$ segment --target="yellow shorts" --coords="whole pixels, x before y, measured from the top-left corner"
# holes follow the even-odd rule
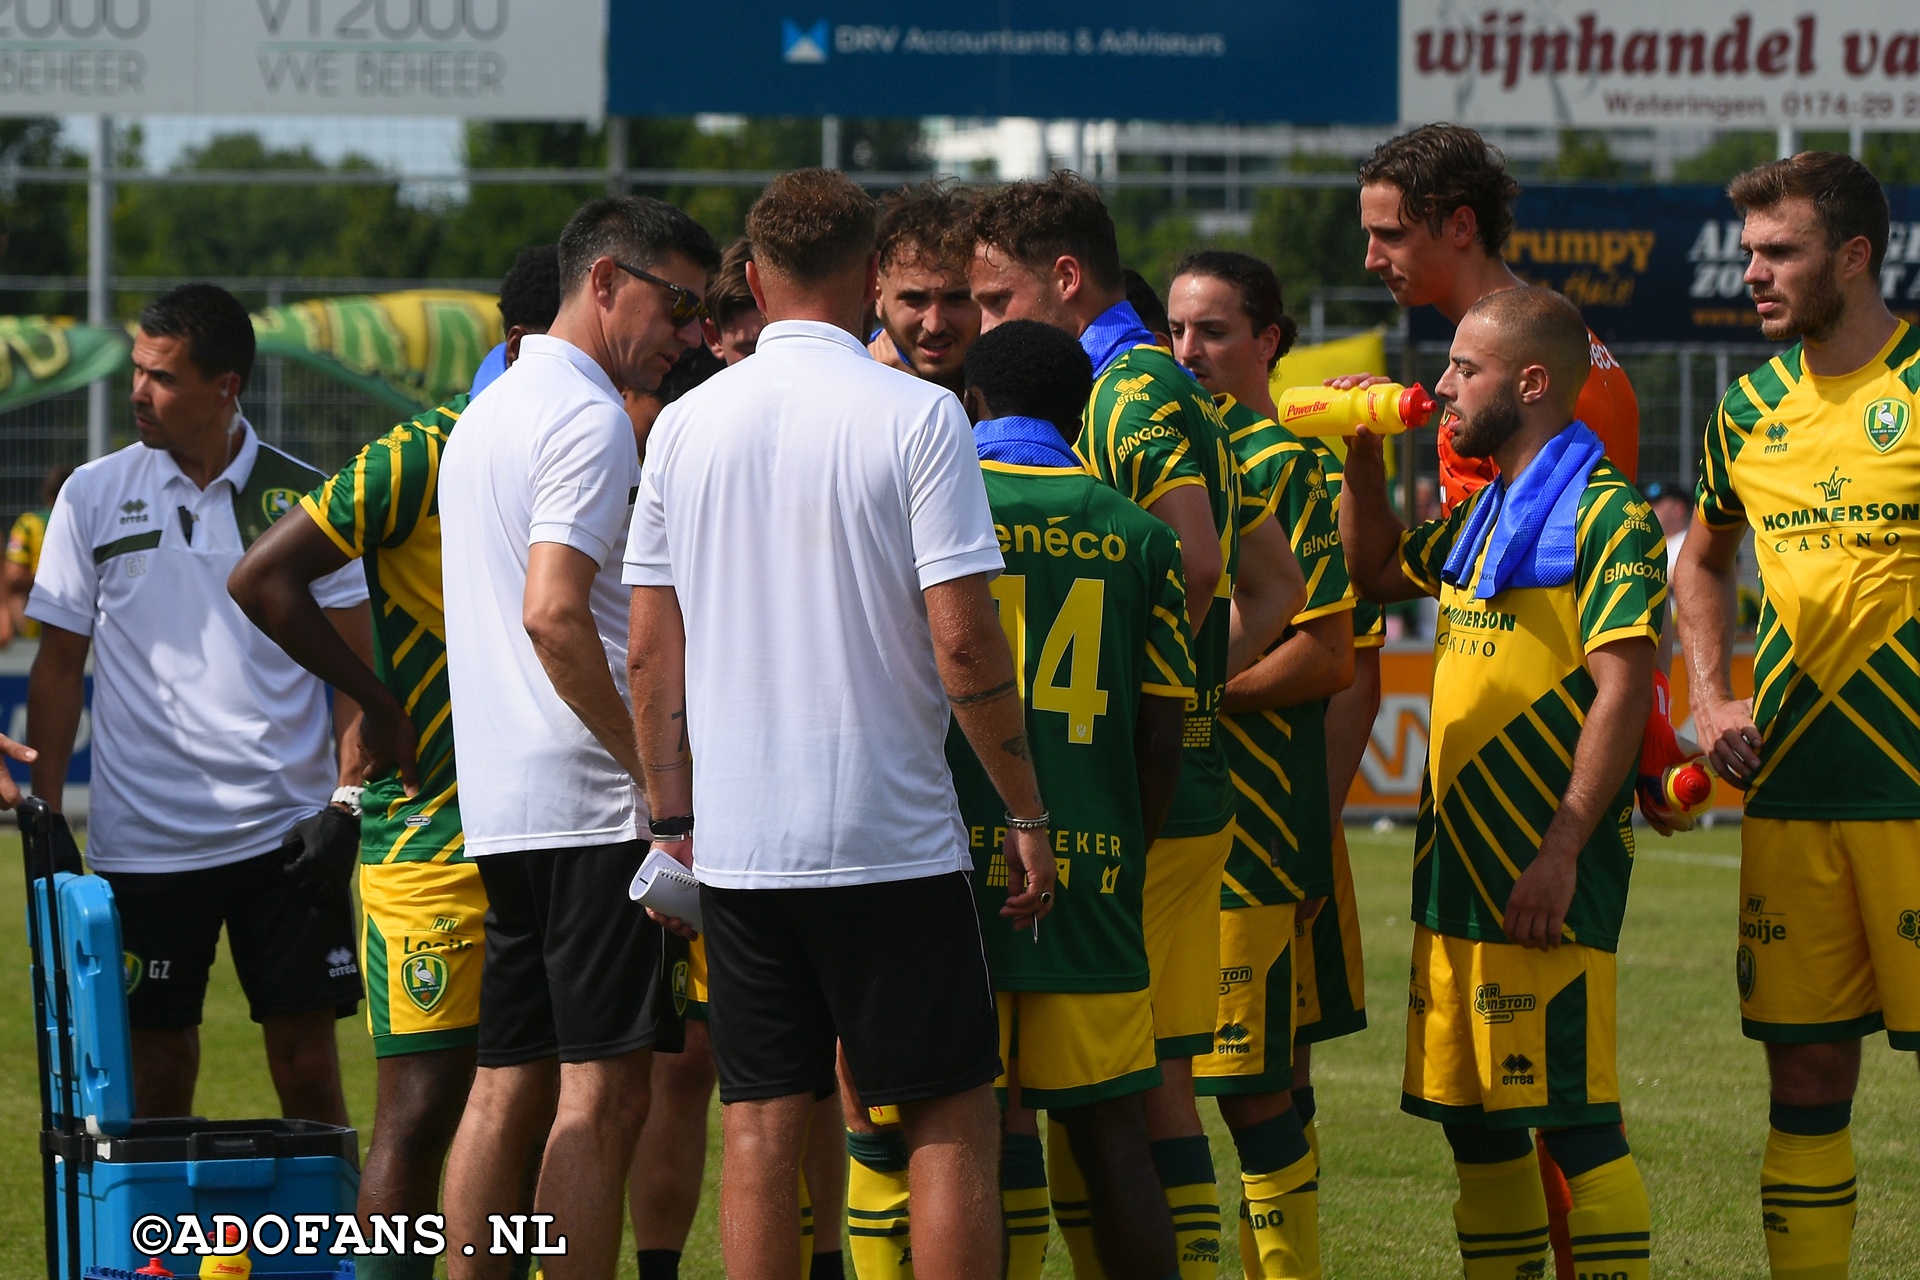
[[[1295,920],[1296,945],[1292,965],[1298,1001],[1294,1019],[1296,1046],[1354,1034],[1367,1026],[1363,953],[1353,880],[1343,825],[1335,823],[1333,837],[1334,892],[1311,920]]]
[[[1744,1034],[1753,1039],[1784,1044],[1845,1041],[1885,1029],[1892,1049],[1920,1051],[1920,820],[1820,821],[1748,818],[1743,822],[1737,974]]]
[[[1295,903],[1229,909],[1221,912],[1221,942],[1217,1025],[1211,1053],[1193,1059],[1195,1093],[1202,1096],[1267,1094],[1291,1089],[1295,982],[1292,969]]]
[[[377,1058],[477,1044],[487,898],[476,864],[460,862],[397,862],[360,865],[359,887],[363,911],[359,958],[368,993],[368,1024]]]
[[[1145,1091],[1159,1085],[1162,1079],[1153,1048],[1152,1006],[1147,991],[1129,992],[995,992],[1003,1073],[995,1085],[1005,1091],[1011,1076],[1018,1079],[1021,1105],[1031,1109],[1064,1109]]]
[[[1621,1116],[1615,1060],[1616,956],[1611,953],[1568,943],[1548,953],[1505,943],[1479,942],[1435,933],[1415,925],[1402,1109],[1417,1116],[1452,1123],[1483,1123],[1492,1128],[1550,1128],[1618,1122]]]
[[[684,1017],[701,1022],[708,1022],[708,1003],[707,968],[703,935],[694,938],[688,945]],[[676,994],[680,991],[680,976],[677,972],[674,976]]]
[[[1155,1052],[1160,1059],[1201,1056],[1211,1052],[1217,1013],[1220,952],[1220,890],[1232,838],[1229,826],[1205,836],[1159,838],[1149,849],[1143,901],[1144,936],[1149,962]]]

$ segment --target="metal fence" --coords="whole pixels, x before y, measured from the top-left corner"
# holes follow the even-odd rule
[[[1761,364],[1779,348],[1762,344],[1686,347],[1625,343],[1613,349],[1635,388],[1641,410],[1640,480],[1691,488],[1698,474],[1704,423],[1730,379]],[[339,466],[401,416],[391,407],[307,367],[278,359],[265,359],[256,369],[242,405],[262,438],[327,472]],[[39,507],[41,481],[51,468],[75,466],[86,459],[87,393],[79,390],[0,415],[0,520]],[[1362,325],[1327,323],[1329,305],[1347,307],[1346,316],[1385,326],[1389,370],[1404,377],[1408,371],[1405,315],[1381,289],[1327,288],[1311,294],[1302,321],[1301,343],[1317,342],[1365,331]],[[327,280],[238,278],[220,281],[250,306],[264,306],[325,293],[375,292],[424,287],[488,289],[492,283],[472,280]],[[110,441],[114,448],[133,442],[128,377],[121,376],[110,387]],[[1412,352],[1411,375],[1431,387],[1445,369],[1446,346],[1419,342]],[[66,288],[71,280],[0,277],[0,294]],[[173,286],[174,280],[118,281],[125,302]],[[1433,450],[1417,447],[1412,450],[1416,477],[1436,475]]]

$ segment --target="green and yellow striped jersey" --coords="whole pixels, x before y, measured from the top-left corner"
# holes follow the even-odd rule
[[[1333,889],[1332,840],[1325,732],[1325,701],[1319,699],[1290,707],[1220,716],[1235,795],[1233,838],[1222,887],[1222,909],[1287,903],[1329,895]],[[1352,610],[1354,604],[1323,456],[1277,423],[1228,396],[1218,401],[1242,475],[1242,537],[1270,517],[1281,521],[1306,580],[1308,592],[1294,623]]]
[[[1380,605],[1356,599],[1353,618],[1356,649],[1383,647],[1385,643],[1384,613]],[[1332,496],[1336,520],[1344,478],[1344,441],[1339,438],[1315,438],[1310,442],[1321,457],[1328,489]]]
[[[1884,820],[1920,818],[1920,430],[1920,331],[1901,323],[1885,347],[1861,369],[1841,377],[1818,377],[1805,370],[1798,345],[1732,385],[1708,426],[1697,516],[1712,529],[1751,525],[1763,591],[1755,642],[1753,717],[1763,734],[1762,764],[1747,794],[1745,810],[1751,816],[1783,819]]]
[[[1069,992],[1141,990],[1149,981],[1141,915],[1146,856],[1135,756],[1135,728],[1142,695],[1188,700],[1194,684],[1178,542],[1172,530],[1079,469],[1024,466],[988,461],[981,463],[1006,571],[991,584],[1025,701],[1028,738],[1041,793],[1050,811],[1058,871],[1057,898],[1036,942],[996,918],[1007,897],[1004,804],[957,726],[949,732],[947,753],[975,861],[974,882],[995,989]]]
[[[5,556],[7,562],[24,567],[30,576],[37,572],[48,521],[51,515],[51,509],[38,509],[21,514],[12,525],[8,537]],[[21,624],[19,634],[26,638],[37,638],[41,632],[40,623],[27,618]]]
[[[1505,905],[1514,883],[1530,864],[1570,782],[1576,743],[1597,691],[1585,655],[1624,638],[1657,642],[1667,593],[1665,538],[1647,503],[1612,463],[1603,459],[1592,471],[1578,505],[1575,576],[1560,588],[1511,588],[1484,602],[1471,596],[1479,565],[1463,587],[1443,585],[1440,572],[1473,507],[1493,491],[1490,485],[1458,505],[1449,517],[1420,525],[1404,536],[1400,555],[1408,578],[1439,599],[1429,750],[1417,831],[1412,918],[1432,930],[1453,936],[1500,942]],[[1609,951],[1617,947],[1633,856],[1633,774],[1631,767],[1619,779],[1613,800],[1579,855],[1577,885],[1563,931],[1564,940]]]
[[[447,670],[437,487],[442,450],[469,397],[465,393],[388,431],[301,501],[301,507],[344,554],[362,560],[370,591],[376,673],[407,709],[417,734],[421,792],[408,799],[396,771],[370,783],[363,796],[362,862],[376,863],[403,861],[440,862],[461,860],[464,840],[459,814]]]
[[[1222,830],[1232,816],[1232,792],[1222,736],[1217,732],[1218,711],[1226,680],[1230,599],[1238,561],[1239,474],[1230,454],[1226,430],[1211,396],[1163,348],[1141,345],[1122,354],[1098,378],[1091,394],[1077,451],[1095,475],[1144,508],[1180,485],[1198,485],[1207,491],[1225,568],[1193,647],[1197,681],[1185,728],[1186,754],[1174,806],[1162,833],[1169,838],[1209,834]]]

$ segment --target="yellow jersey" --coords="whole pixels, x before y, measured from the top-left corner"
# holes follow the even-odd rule
[[[1400,559],[1409,579],[1439,600],[1429,748],[1416,841],[1413,919],[1436,933],[1504,943],[1503,916],[1512,886],[1532,861],[1569,785],[1578,739],[1598,691],[1586,655],[1608,643],[1639,637],[1657,643],[1667,595],[1666,541],[1649,505],[1609,460],[1593,467],[1578,505],[1575,572],[1571,582],[1555,587],[1511,587],[1484,601],[1472,595],[1480,566],[1459,587],[1442,582],[1442,569],[1476,505],[1493,491],[1478,489],[1443,519],[1422,524],[1404,535]],[[1576,891],[1563,929],[1564,940],[1610,951],[1617,947],[1633,856],[1633,770],[1619,777],[1610,805],[1580,853]]]
[[[1763,732],[1762,763],[1747,794],[1746,813],[1764,818],[1882,820],[1920,818],[1920,433],[1913,422],[1920,407],[1920,333],[1902,321],[1884,348],[1862,368],[1841,377],[1817,377],[1806,371],[1798,344],[1730,387],[1708,426],[1697,511],[1708,528],[1752,527],[1762,590],[1754,659],[1754,722]]]

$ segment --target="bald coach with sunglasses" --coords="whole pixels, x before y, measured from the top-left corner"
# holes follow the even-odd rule
[[[626,1173],[646,1112],[653,1047],[678,1048],[680,1026],[664,971],[664,934],[626,894],[650,838],[631,716],[623,697],[629,608],[621,561],[641,465],[619,389],[652,390],[684,350],[701,342],[702,296],[720,255],[707,233],[686,214],[653,198],[624,197],[592,201],[571,219],[558,244],[561,308],[546,336],[527,335],[517,361],[469,408],[443,454],[439,493],[449,682],[467,857],[476,864],[489,896],[476,1077],[451,1154],[447,1183],[449,1271],[454,1280],[505,1277],[510,1259],[491,1255],[486,1216],[516,1207],[547,1114],[554,1114],[535,1196],[536,1213],[553,1214],[567,1253],[542,1259],[550,1280],[613,1276],[619,1249]]]

